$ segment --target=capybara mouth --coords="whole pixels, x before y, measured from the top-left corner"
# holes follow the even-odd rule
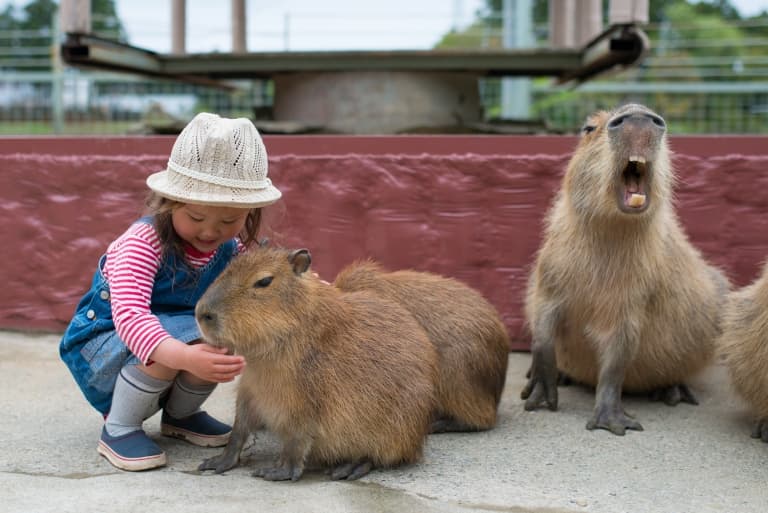
[[[640,213],[645,211],[648,207],[650,200],[648,193],[649,165],[644,157],[634,155],[629,157],[627,163],[622,172],[619,187],[619,205],[621,210],[626,213]]]

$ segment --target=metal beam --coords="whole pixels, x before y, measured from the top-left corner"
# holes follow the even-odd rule
[[[220,80],[239,78],[268,78],[278,74],[296,72],[383,71],[430,71],[473,72],[478,76],[551,76],[563,81],[575,80],[583,81],[603,72],[636,64],[645,54],[649,46],[648,39],[640,29],[630,25],[611,26],[582,49],[547,49],[535,48],[495,50],[371,51],[233,53],[210,53],[181,55],[161,54],[89,35],[68,34],[61,48],[63,58],[68,64],[164,77],[176,80],[214,85]]]

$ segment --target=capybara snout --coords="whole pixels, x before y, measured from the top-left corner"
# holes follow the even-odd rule
[[[279,258],[265,259],[263,265],[253,266],[251,260],[243,256],[236,258],[230,265],[230,271],[221,275],[209,288],[197,304],[195,311],[196,319],[204,338],[212,344],[222,346],[238,352],[254,351],[258,345],[263,349],[275,343],[275,326],[291,326],[297,300],[294,296],[300,292],[293,282],[301,279],[311,265],[311,256],[305,248],[285,253]],[[247,329],[253,338],[246,347],[242,347],[241,329]],[[261,317],[253,313],[262,310],[270,310],[270,316]]]

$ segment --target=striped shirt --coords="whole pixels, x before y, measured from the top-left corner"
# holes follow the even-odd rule
[[[171,336],[162,326],[158,319],[151,311],[151,300],[155,278],[161,265],[162,248],[155,227],[148,223],[135,223],[124,233],[109,245],[106,255],[106,260],[102,271],[110,287],[110,301],[115,329],[128,348],[144,364],[150,363],[150,356],[160,342]],[[215,256],[216,252],[202,253],[188,246],[185,255],[189,264],[197,268],[203,267]],[[243,252],[244,246],[238,242],[238,250]]]

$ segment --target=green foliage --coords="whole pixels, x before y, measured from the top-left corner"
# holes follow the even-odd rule
[[[13,31],[13,36],[0,37],[0,49],[13,49],[13,53],[29,57],[23,64],[10,65],[0,62],[0,67],[11,69],[17,67],[26,71],[50,70],[50,54],[54,36],[53,32],[54,18],[58,11],[58,2],[51,0],[30,0],[26,5],[20,8],[8,6],[0,14],[0,31],[5,32]],[[114,0],[91,0],[92,32],[116,40],[127,41],[126,33],[117,15]]]

